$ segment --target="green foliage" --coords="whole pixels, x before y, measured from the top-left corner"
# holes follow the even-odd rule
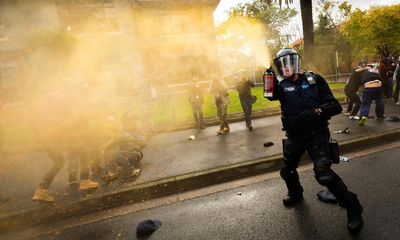
[[[230,17],[226,23],[228,26],[231,21],[239,18],[243,21],[250,23],[262,23],[265,27],[265,39],[271,46],[275,51],[283,46],[281,41],[282,37],[280,33],[283,27],[287,26],[290,21],[297,13],[294,9],[287,8],[283,9],[278,8],[275,4],[267,3],[271,1],[256,0],[256,1],[251,2],[243,4],[239,4],[230,10]],[[247,29],[242,29],[245,31]]]
[[[366,55],[372,55],[378,48],[383,50],[386,46],[391,53],[399,51],[400,41],[400,17],[400,4],[380,7],[374,7],[366,11],[362,11],[358,9],[351,13],[349,19],[343,24],[343,28],[341,30],[345,37],[351,44],[353,48],[352,55],[356,58],[361,58]]]
[[[338,54],[338,64],[339,62],[338,71],[341,72],[349,72],[351,69],[351,46],[348,40],[345,38],[340,30],[341,23],[349,18],[352,6],[346,1],[339,4],[335,1],[329,0],[321,0],[318,6],[319,12],[320,12],[315,30],[315,38],[316,52],[324,53],[317,55],[318,59],[317,64],[318,70],[325,74],[331,74],[335,73],[336,67],[336,51]],[[338,14],[334,14],[335,11]]]

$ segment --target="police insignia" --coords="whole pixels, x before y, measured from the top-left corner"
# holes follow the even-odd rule
[[[292,86],[290,87],[285,87],[284,90],[286,92],[291,92],[296,90],[296,88]]]

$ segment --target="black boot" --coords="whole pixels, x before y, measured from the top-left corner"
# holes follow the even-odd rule
[[[288,194],[283,199],[283,204],[288,207],[300,202],[303,200],[303,189],[301,185],[300,186],[299,178],[298,174],[296,170],[288,171],[287,170],[283,168],[280,173],[282,178],[284,179],[286,185],[288,190]]]
[[[303,194],[292,194],[288,193],[288,195],[283,198],[283,204],[288,207],[292,206],[298,203],[303,201]]]
[[[348,230],[352,233],[356,233],[360,231],[362,229],[363,225],[363,220],[361,215],[363,211],[363,207],[359,201],[356,194],[349,192],[348,196],[343,204],[340,204],[341,206],[346,208],[347,212],[347,216],[348,220],[347,225]]]

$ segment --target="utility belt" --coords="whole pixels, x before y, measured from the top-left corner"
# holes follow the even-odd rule
[[[287,136],[294,137],[294,138],[307,136],[308,135],[312,135],[316,133],[329,133],[329,129],[327,127],[327,123],[323,120],[312,123],[309,128],[303,128],[299,127],[298,120],[299,122],[298,118],[293,118],[289,120],[288,118],[283,115],[281,117],[282,127],[283,125],[282,131],[285,131]]]

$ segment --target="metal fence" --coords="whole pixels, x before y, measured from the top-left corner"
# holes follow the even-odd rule
[[[138,100],[134,97],[123,97],[108,99],[112,106],[117,106],[117,110],[121,116],[125,111],[136,111],[138,115],[143,115],[144,119],[153,130],[160,131],[182,128],[184,126],[192,126],[193,122],[192,109],[188,100],[187,91],[188,83],[183,84],[170,85],[167,91],[158,93],[157,98],[146,104],[148,109],[144,110],[142,106],[132,103]],[[0,124],[0,150],[4,148],[17,149],[25,148],[29,141],[17,141],[15,140],[10,142],[5,135],[9,136],[11,131],[6,124]],[[216,122],[216,114],[214,114],[216,109],[212,107],[212,96],[206,93],[205,100],[205,104],[207,104],[208,112],[204,112],[205,116],[209,122]],[[347,74],[330,75],[322,76],[329,82],[345,82],[350,74],[346,73]],[[21,131],[29,131],[27,124],[21,114],[17,114],[21,129],[17,129],[18,133],[22,136]],[[18,109],[22,109],[22,111],[29,111],[28,106],[23,104],[16,104],[7,106],[8,110],[19,111]],[[253,80],[257,86],[263,84],[262,78],[263,72],[255,72]],[[203,89],[207,89],[211,81],[201,81],[200,83]],[[227,82],[230,90],[235,89],[234,81]],[[230,116],[241,114],[241,112],[229,112]],[[18,128],[16,122],[13,127]],[[28,132],[27,137],[32,135]],[[239,103],[230,103],[234,105]],[[2,112],[6,113],[4,108]],[[4,113],[3,116],[6,117]]]

